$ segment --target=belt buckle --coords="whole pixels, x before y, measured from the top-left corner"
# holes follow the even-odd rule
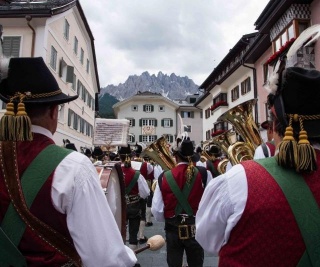
[[[191,238],[189,236],[189,232],[188,225],[178,225],[178,229],[179,239],[184,240]]]

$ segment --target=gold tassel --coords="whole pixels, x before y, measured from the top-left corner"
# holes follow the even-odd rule
[[[126,155],[126,158],[124,163],[124,167],[129,168],[131,167],[131,160],[129,156],[130,155]]]
[[[289,124],[289,125],[286,129],[284,138],[283,139],[279,144],[278,146],[279,152],[276,156],[276,159],[279,165],[286,168],[293,168],[295,169],[297,165],[296,160],[297,162],[297,154],[298,156],[297,147],[297,143],[295,139],[294,140],[292,124],[293,115],[290,115]]]
[[[24,103],[22,103],[22,99],[21,97],[21,101],[18,105],[15,121],[16,127],[16,140],[19,141],[32,141],[33,139],[32,133],[31,130],[31,121],[26,112]]]
[[[16,141],[15,136],[15,132],[16,128],[15,121],[14,104],[11,99],[10,101],[6,107],[6,111],[4,115],[1,119],[0,124],[0,140],[3,141]]]
[[[304,129],[303,124],[303,120],[299,116],[300,126],[299,138],[298,147],[298,162],[296,170],[298,172],[311,172],[316,170],[317,168],[316,157],[316,153],[314,149],[310,144],[307,133]]]
[[[191,159],[191,157],[187,157],[189,162],[186,173],[186,179],[187,177],[186,182],[188,186],[189,186],[194,175],[194,165]]]

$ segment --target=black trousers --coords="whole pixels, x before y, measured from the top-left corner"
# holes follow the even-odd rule
[[[194,237],[189,239],[180,240],[178,235],[178,231],[166,230],[167,260],[167,262],[169,267],[181,267],[183,262],[183,255],[185,250],[186,254],[187,262],[189,267],[202,267],[204,260],[204,251],[200,244],[196,241]]]
[[[128,223],[129,239],[129,244],[133,245],[137,245],[138,243],[137,236],[139,231],[140,221],[140,216],[136,216],[138,217],[128,219]]]
[[[142,221],[146,221],[146,207],[147,197],[146,199],[140,198],[141,214],[141,219]]]

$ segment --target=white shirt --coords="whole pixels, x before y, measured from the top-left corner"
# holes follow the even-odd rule
[[[237,164],[228,171],[212,180],[206,187],[199,205],[198,211],[196,215],[196,239],[203,248],[204,250],[217,256],[222,246],[228,242],[231,232],[242,216],[247,201],[248,191],[248,186],[245,171],[241,164]],[[320,145],[312,145],[319,150]]]
[[[138,180],[137,179],[139,194],[142,199],[143,197],[143,199],[148,197],[150,193],[150,190],[147,183],[145,178],[140,173]],[[135,162],[131,161],[131,165],[132,163],[142,163],[140,162]],[[140,166],[138,169],[133,168],[132,164],[132,168],[136,170],[140,170]],[[122,162],[121,166],[123,167],[124,165]],[[138,166],[135,164],[136,168]],[[140,165],[141,167],[141,164]]]
[[[161,191],[158,185],[157,183],[152,201],[151,211],[156,221],[163,222],[165,222],[164,213],[164,204]],[[210,180],[211,181],[213,178],[210,172],[208,170],[207,173],[207,184],[206,182],[207,186]],[[178,165],[183,164],[189,164],[186,162],[180,162],[182,163],[178,163]]]
[[[61,161],[54,172],[51,194],[53,204],[56,209],[67,216],[67,225],[76,249],[82,260],[83,266],[105,267],[110,266],[125,266],[132,267],[137,261],[135,254],[130,248],[124,245],[121,235],[103,191],[99,180],[97,172],[91,161],[85,155],[78,152],[72,152]],[[48,130],[38,126],[32,126],[32,132],[42,134],[52,139],[52,134]]]
[[[266,157],[263,151],[262,145],[260,145],[255,149],[254,158],[255,159],[261,159],[266,158]],[[271,155],[271,152],[268,145],[265,145],[267,149],[267,155]]]

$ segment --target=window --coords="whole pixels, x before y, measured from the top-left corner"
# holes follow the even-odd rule
[[[173,135],[167,134],[166,137],[167,142],[169,143],[173,143],[174,139]]]
[[[135,135],[131,133],[130,133],[128,137],[128,142],[132,143],[135,142]]]
[[[238,85],[233,89],[231,90],[231,94],[232,102],[238,99],[239,97],[239,85]]]
[[[211,139],[211,135],[210,130],[207,130],[206,133],[206,140],[207,140]]]
[[[273,50],[274,54],[276,52],[289,41],[293,38],[297,38],[301,33],[303,31],[307,28],[309,27],[309,20],[298,20],[296,19],[286,27],[273,41]]]
[[[171,119],[162,119],[161,122],[161,126],[165,128],[172,127],[173,125],[173,120]]]
[[[198,98],[190,98],[190,104],[195,103],[197,99]]]
[[[205,110],[205,118],[208,119],[210,117],[211,113],[210,112],[210,108],[209,108]]]
[[[157,126],[156,120],[154,119],[140,119],[141,123],[140,127],[141,126]]]
[[[153,105],[149,104],[145,104],[147,105],[143,105],[143,111],[146,112],[153,112],[154,110],[154,109]]]
[[[263,67],[263,75],[264,83],[266,83],[268,79],[269,73],[269,68],[268,64],[264,64]]]
[[[181,118],[194,118],[194,112],[192,111],[181,111]]]
[[[57,53],[56,49],[52,46],[51,47],[51,54],[50,61],[50,65],[52,68],[52,69],[56,70],[57,60]]]
[[[135,119],[133,118],[127,118],[125,119],[129,120],[129,125],[130,127],[134,127],[135,125]]]
[[[213,105],[214,105],[218,103],[225,102],[227,105],[227,93],[220,93],[218,96],[213,99]]]
[[[76,36],[74,38],[74,48],[73,49],[75,54],[77,55],[78,53],[78,40]]]
[[[241,94],[243,95],[251,91],[251,80],[249,76],[247,79],[242,82],[241,83]]]
[[[215,124],[214,125],[214,131],[224,131],[228,130],[228,122],[219,122]]]
[[[76,76],[77,75],[73,74],[73,81],[71,85],[71,87],[75,92],[76,90]]]
[[[69,36],[70,26],[67,20],[65,18],[64,29],[64,36],[66,40],[69,40]]]
[[[89,73],[90,64],[89,59],[87,59],[86,68],[86,72]]]
[[[82,65],[84,62],[84,51],[81,47],[80,57],[80,61]]]
[[[155,135],[141,135],[140,138],[141,139],[140,142],[147,142],[145,143],[151,142],[155,142],[153,141],[157,140],[157,136]]]
[[[133,105],[132,107],[132,111],[138,111],[138,105]]]
[[[165,110],[165,106],[161,106],[163,105],[159,106],[159,112],[164,112]]]
[[[12,57],[19,57],[20,53],[20,51],[21,37],[17,36],[13,36],[7,37],[9,36],[4,36],[3,39],[3,43],[2,45],[4,57],[5,56],[9,58]]]
[[[69,83],[73,83],[73,81],[74,67],[72,66],[67,65],[63,58],[60,61],[59,71],[59,75],[62,79],[62,80]]]
[[[191,133],[191,129],[192,129],[191,125],[186,125],[184,128],[185,131]]]

